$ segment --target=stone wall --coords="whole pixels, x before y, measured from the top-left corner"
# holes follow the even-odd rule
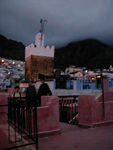
[[[53,57],[40,56],[36,56],[32,55],[27,58],[26,59],[26,79],[30,80],[29,79],[37,80],[38,78],[38,74],[43,74],[48,76],[52,76],[53,75],[54,59]]]

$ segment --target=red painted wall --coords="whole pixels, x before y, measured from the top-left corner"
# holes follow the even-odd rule
[[[59,99],[57,97],[53,96],[42,96],[41,105],[42,106],[38,108],[38,131],[40,135],[51,134],[56,134],[60,133],[59,124]]]
[[[42,106],[37,108],[37,113],[38,119],[37,117],[38,123],[38,132],[40,136],[44,136],[49,135],[58,134],[60,133],[59,124],[59,101],[58,97],[52,96],[43,96],[41,102]],[[3,112],[1,113],[0,114],[0,124],[6,123],[7,121],[7,117],[8,107],[2,107],[0,108],[0,112]],[[12,92],[11,92],[12,90],[11,89],[10,93],[4,93],[6,92],[0,93],[0,105],[7,105],[7,100],[8,96],[10,96]]]
[[[6,123],[7,121],[7,115],[8,111],[7,106],[3,107],[0,107],[0,124]],[[4,92],[0,92],[0,105],[7,105],[7,99],[9,95],[8,93]]]
[[[105,118],[103,118],[103,109],[102,100],[103,102],[102,93],[97,99],[95,96],[91,95],[80,95],[78,101],[78,107],[79,121],[79,125],[90,126],[92,126],[100,124],[108,123],[113,122],[113,91],[108,90],[107,79],[108,78],[104,77],[104,102],[105,110],[104,108],[105,112]]]

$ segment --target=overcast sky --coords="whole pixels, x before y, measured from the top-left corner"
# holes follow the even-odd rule
[[[0,0],[0,33],[8,38],[22,42],[26,46],[32,43],[34,43],[34,38],[35,34],[39,32],[40,28],[40,20],[41,18],[46,19],[49,21],[48,22],[45,26],[45,44],[48,45],[54,45],[57,47],[61,47],[67,44],[72,41],[77,41],[90,38],[97,39],[101,41],[110,45],[113,45],[113,0]]]

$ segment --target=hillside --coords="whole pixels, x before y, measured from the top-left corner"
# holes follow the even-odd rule
[[[73,42],[64,47],[60,48],[55,50],[55,62],[54,64],[55,68],[59,68],[64,69],[70,65],[74,65],[78,67],[98,68],[102,68],[101,67],[105,68],[109,66],[111,64],[113,64],[113,47],[106,45],[96,40],[91,39],[87,39],[79,42]],[[25,60],[25,47],[21,42],[13,41],[15,40],[10,40],[1,35],[0,36],[0,57],[3,57],[18,60]]]
[[[56,68],[64,68],[69,66],[70,65],[74,65],[78,67],[85,67],[83,66],[90,68],[103,68],[107,67],[111,64],[113,64],[113,47],[109,46],[106,45],[96,40],[90,39],[86,40],[84,40],[79,42],[75,42],[71,43],[66,46],[62,48],[57,49],[55,52],[55,64]]]
[[[8,39],[5,37],[1,35],[0,36],[0,57],[3,57],[11,59],[20,60],[24,61],[25,53],[25,46],[20,42],[19,42],[12,40]]]

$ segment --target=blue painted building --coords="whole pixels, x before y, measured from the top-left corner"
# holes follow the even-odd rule
[[[71,79],[69,75],[56,75],[54,82],[54,89],[68,89],[69,90],[74,88],[74,83],[72,79]]]
[[[58,75],[55,77],[54,84],[54,89],[58,90],[57,89],[73,90],[81,91],[84,90],[101,90],[102,88],[102,80],[101,76],[98,76],[94,78],[78,78],[75,80],[72,79],[72,77],[71,79],[69,75]],[[113,89],[113,77],[108,77],[108,87],[109,89]]]
[[[101,88],[101,80],[102,82],[101,77],[97,78],[90,79],[92,78],[87,79],[83,78],[77,78],[76,81],[76,89],[79,90],[100,90]]]

